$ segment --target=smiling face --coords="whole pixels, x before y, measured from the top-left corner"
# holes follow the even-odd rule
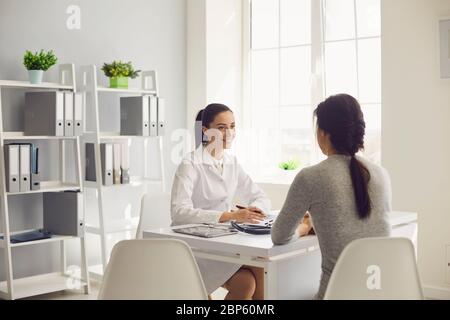
[[[203,127],[203,133],[207,136],[210,143],[212,143],[219,139],[218,147],[225,149],[231,148],[236,133],[235,130],[235,119],[233,113],[230,111],[224,111],[216,115],[212,123],[210,123],[209,128]]]

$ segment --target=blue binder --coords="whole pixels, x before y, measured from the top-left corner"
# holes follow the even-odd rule
[[[11,235],[10,238],[11,243],[17,243],[47,239],[52,237],[52,234],[49,232],[41,230],[37,230],[35,231],[25,232],[23,233]],[[3,236],[0,236],[1,239],[3,239]]]

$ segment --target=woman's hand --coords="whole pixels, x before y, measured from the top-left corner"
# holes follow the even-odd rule
[[[247,208],[249,210],[253,212],[255,212],[259,213],[264,214],[262,210],[260,208],[253,206],[251,206]]]
[[[251,208],[248,209],[240,209],[236,211],[233,212],[233,216],[232,220],[234,220],[239,223],[257,223],[263,220],[264,220],[265,216],[258,208],[258,211],[250,210]]]
[[[300,237],[304,236],[309,234],[312,229],[313,228],[311,219],[309,213],[306,213],[303,218],[297,229]]]
[[[229,212],[224,212],[221,217],[219,221],[220,222],[225,222],[233,220],[239,223],[257,223],[263,220],[264,220],[265,216],[259,209],[257,210],[248,210],[253,208],[251,208],[247,209],[240,209],[235,211]]]

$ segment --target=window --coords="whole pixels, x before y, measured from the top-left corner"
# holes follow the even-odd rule
[[[244,119],[246,126],[258,133],[257,145],[247,149],[266,156],[253,160],[249,171],[259,177],[276,172],[278,163],[296,157],[303,166],[314,164],[322,158],[316,144],[313,123],[313,111],[316,105],[330,95],[338,93],[347,93],[353,95],[361,102],[366,122],[365,156],[376,162],[380,162],[381,118],[381,63],[380,40],[380,0],[249,0],[248,16],[250,25],[248,51],[248,116]]]

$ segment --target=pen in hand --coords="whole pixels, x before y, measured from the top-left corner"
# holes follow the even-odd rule
[[[237,208],[240,209],[246,209],[251,211],[254,212],[262,214],[265,218],[266,216],[266,214],[259,209],[255,207],[245,207],[240,205],[236,205]]]

